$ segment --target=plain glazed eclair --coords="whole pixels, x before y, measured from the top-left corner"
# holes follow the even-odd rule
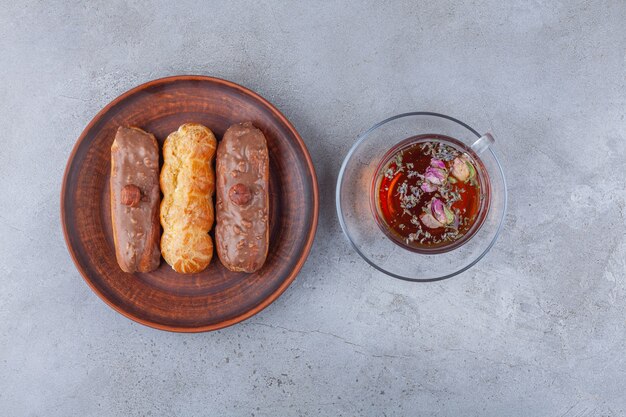
[[[212,198],[215,186],[212,162],[216,152],[217,141],[211,130],[201,124],[185,123],[167,137],[163,147],[164,164],[160,176],[160,184],[163,195],[160,211],[160,217],[163,233],[161,240],[161,252],[164,259],[176,271],[182,273],[195,273],[204,270],[209,264],[213,255],[213,242],[208,233],[212,227],[214,220],[214,212]]]

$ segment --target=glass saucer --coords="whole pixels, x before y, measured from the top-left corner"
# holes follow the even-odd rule
[[[507,207],[507,189],[504,173],[492,145],[493,139],[490,134],[481,135],[474,129],[460,120],[441,114],[429,112],[412,112],[394,116],[378,123],[361,135],[345,157],[338,176],[336,191],[336,205],[338,217],[343,231],[358,254],[373,267],[390,276],[407,281],[428,282],[450,278],[467,270],[480,261],[494,245],[501,231]],[[459,247],[444,253],[432,254],[416,253],[394,243],[380,228],[370,208],[370,187],[380,161],[389,149],[408,138],[423,134],[444,135],[457,139],[478,152],[489,179],[491,197],[489,208],[481,227],[472,237]]]

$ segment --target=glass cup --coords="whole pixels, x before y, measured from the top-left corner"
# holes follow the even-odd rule
[[[449,116],[430,112],[415,112],[397,115],[375,125],[360,136],[348,153],[342,165],[337,182],[336,195],[337,212],[342,229],[357,253],[376,269],[396,278],[412,281],[433,281],[448,278],[461,273],[477,263],[494,245],[502,227],[507,205],[507,192],[504,174],[493,147],[494,137],[488,133],[482,135],[465,123]],[[461,238],[449,245],[431,250],[416,250],[405,245],[390,233],[388,228],[377,214],[374,197],[377,178],[387,159],[414,137],[453,137],[458,148],[465,150],[480,164],[479,170],[487,201],[480,210],[479,216],[470,230]]]

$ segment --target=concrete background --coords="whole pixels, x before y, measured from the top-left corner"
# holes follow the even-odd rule
[[[231,416],[314,415],[557,416],[626,416],[625,184],[626,162],[626,3],[616,0],[603,2],[515,1],[497,2],[226,2],[184,1],[156,3],[115,1],[89,2],[4,1],[0,9],[0,416]],[[259,92],[284,112],[303,136],[317,168],[321,193],[320,225],[313,251],[297,280],[276,303],[246,322],[215,333],[187,335],[165,333],[136,324],[109,309],[85,284],[69,259],[59,223],[59,192],[64,167],[76,138],[95,113],[120,93],[150,79],[182,73],[208,74],[232,80]],[[358,134],[376,122],[398,112],[428,110],[450,114],[496,136],[510,185],[510,210],[501,240],[479,266],[449,281],[419,285],[393,280],[373,270],[353,252],[340,231],[334,208],[334,186],[341,160]]]

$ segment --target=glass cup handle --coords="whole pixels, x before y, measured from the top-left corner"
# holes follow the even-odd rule
[[[473,143],[470,147],[475,153],[479,154],[483,152],[489,148],[495,141],[494,137],[489,133],[485,133]]]

